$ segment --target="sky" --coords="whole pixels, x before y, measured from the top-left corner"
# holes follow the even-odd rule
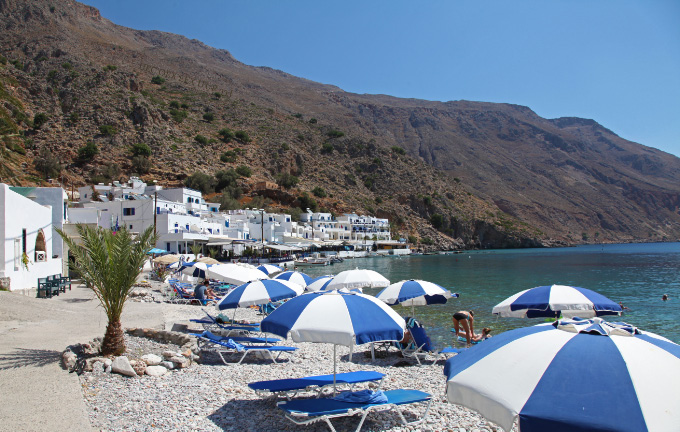
[[[624,138],[680,156],[680,0],[490,0],[486,1],[322,0],[141,0],[80,0],[101,10],[102,15],[117,24],[141,30],[159,30],[179,34],[228,51],[238,60],[252,66],[266,66],[321,83],[336,85],[345,91],[442,101],[463,100],[510,103],[528,106],[544,118],[571,116],[593,119]]]

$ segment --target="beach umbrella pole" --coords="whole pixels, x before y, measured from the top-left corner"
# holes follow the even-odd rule
[[[336,351],[337,345],[335,344],[333,344],[333,353],[334,365],[333,382],[334,394],[337,393],[336,384],[337,363],[336,358]]]

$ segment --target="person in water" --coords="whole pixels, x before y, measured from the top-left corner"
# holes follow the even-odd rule
[[[463,328],[468,348],[471,344],[473,335],[474,335],[474,312],[471,310],[467,311],[460,311],[453,314],[452,318],[456,336],[461,332],[461,327]]]
[[[662,299],[663,301],[667,301],[669,298],[667,294],[663,294]]]
[[[621,302],[619,302],[619,306],[621,307],[622,311],[630,310],[631,309],[627,307]]]

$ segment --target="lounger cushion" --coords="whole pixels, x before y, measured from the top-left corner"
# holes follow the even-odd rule
[[[311,417],[342,414],[355,409],[360,408],[365,409],[374,406],[378,406],[388,404],[400,405],[427,401],[431,398],[430,394],[418,390],[406,389],[384,391],[384,394],[387,398],[387,402],[374,404],[360,404],[340,401],[326,398],[299,400],[295,400],[279,403],[278,407],[290,414],[295,415],[302,415]]]
[[[333,399],[336,400],[358,404],[378,404],[387,403],[387,398],[382,390],[375,391],[368,389],[353,392],[351,391],[343,392],[335,396]]]
[[[299,390],[314,386],[321,387],[327,386],[333,384],[333,374],[323,375],[300,378],[272,380],[249,383],[248,385],[251,389],[269,391],[273,393]],[[380,380],[386,375],[381,373],[373,371],[356,371],[352,372],[341,373],[336,375],[336,384],[353,384]]]

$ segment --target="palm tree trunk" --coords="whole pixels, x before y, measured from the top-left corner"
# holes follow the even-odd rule
[[[102,355],[122,355],[125,351],[125,345],[123,329],[120,319],[115,320],[110,320],[107,326],[106,332],[102,344]]]

